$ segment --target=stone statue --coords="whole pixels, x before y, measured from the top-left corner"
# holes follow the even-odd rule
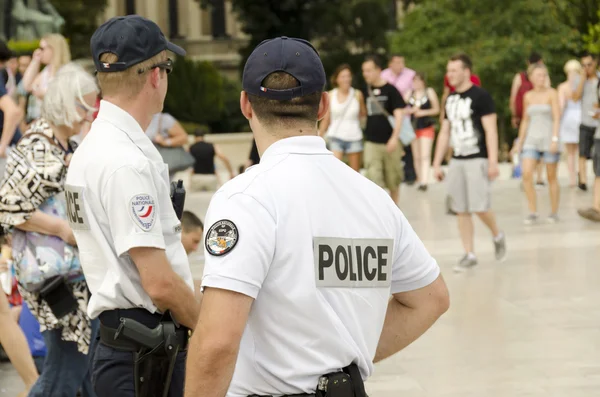
[[[0,22],[0,39],[5,40],[30,41],[37,40],[46,35],[52,33],[59,33],[61,28],[65,22],[48,0],[0,0],[0,10],[5,11],[1,13]]]

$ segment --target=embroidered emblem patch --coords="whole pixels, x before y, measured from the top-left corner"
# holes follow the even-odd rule
[[[205,243],[205,247],[209,254],[216,256],[221,256],[231,251],[237,243],[239,239],[238,229],[234,223],[228,220],[220,220],[212,225],[206,234]]]
[[[156,217],[156,206],[154,198],[147,194],[138,194],[133,197],[130,202],[130,214],[135,223],[144,231],[150,231],[154,225]]]

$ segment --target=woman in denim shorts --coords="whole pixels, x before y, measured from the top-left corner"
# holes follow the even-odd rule
[[[352,87],[352,73],[349,65],[345,64],[338,67],[330,79],[334,89],[329,92],[330,98],[330,110],[319,126],[319,135],[327,138],[329,142],[329,148],[340,161],[346,153],[349,164],[354,170],[359,171],[361,167],[361,157],[363,150],[363,135],[359,119],[366,117],[366,107],[362,93]]]
[[[533,180],[536,167],[541,159],[546,165],[550,194],[551,212],[547,222],[554,223],[558,221],[557,211],[558,211],[560,189],[557,178],[558,163],[560,158],[559,146],[560,108],[557,90],[546,86],[546,82],[548,74],[546,66],[535,64],[528,69],[529,78],[533,85],[533,89],[525,94],[523,118],[520,126],[518,143],[512,152],[521,153],[523,178],[523,187],[528,201],[529,215],[525,218],[524,223],[529,225],[538,221],[536,194]]]

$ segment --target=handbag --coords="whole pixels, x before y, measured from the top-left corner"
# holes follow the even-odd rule
[[[406,146],[410,145],[415,138],[416,140],[416,135],[413,127],[411,123],[409,118],[403,117],[402,125],[400,130],[399,139],[405,147]],[[369,95],[378,107],[384,114],[387,118],[393,130],[396,124],[394,115],[390,115],[387,111],[381,104],[374,95],[372,90],[370,86],[367,86]]]
[[[169,173],[173,173],[182,171],[192,167],[195,163],[195,158],[181,146],[177,147],[167,147],[154,143],[164,162],[168,165]],[[162,113],[159,117],[158,128],[158,134],[160,134],[162,129]]]
[[[16,274],[20,285],[28,292],[37,293],[41,290],[46,281],[56,276],[60,276],[70,283],[84,280],[83,274],[77,248],[70,245],[59,237],[33,232],[26,232],[14,227],[12,244]],[[66,219],[66,202],[64,193],[60,193],[47,199],[38,209],[45,213],[59,218]]]

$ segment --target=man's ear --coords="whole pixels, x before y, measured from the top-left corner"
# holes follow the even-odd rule
[[[320,105],[319,103],[318,119],[319,121],[323,119],[329,110],[330,106],[330,100],[329,95],[327,92],[323,92],[321,96]]]
[[[241,111],[245,118],[249,120],[252,119],[253,115],[253,111],[247,93],[244,91],[242,91],[240,97],[240,107]]]
[[[161,75],[162,71],[160,68],[156,67],[156,68],[151,69],[149,73],[150,75],[150,81],[152,85],[154,88],[158,88],[162,76]]]

